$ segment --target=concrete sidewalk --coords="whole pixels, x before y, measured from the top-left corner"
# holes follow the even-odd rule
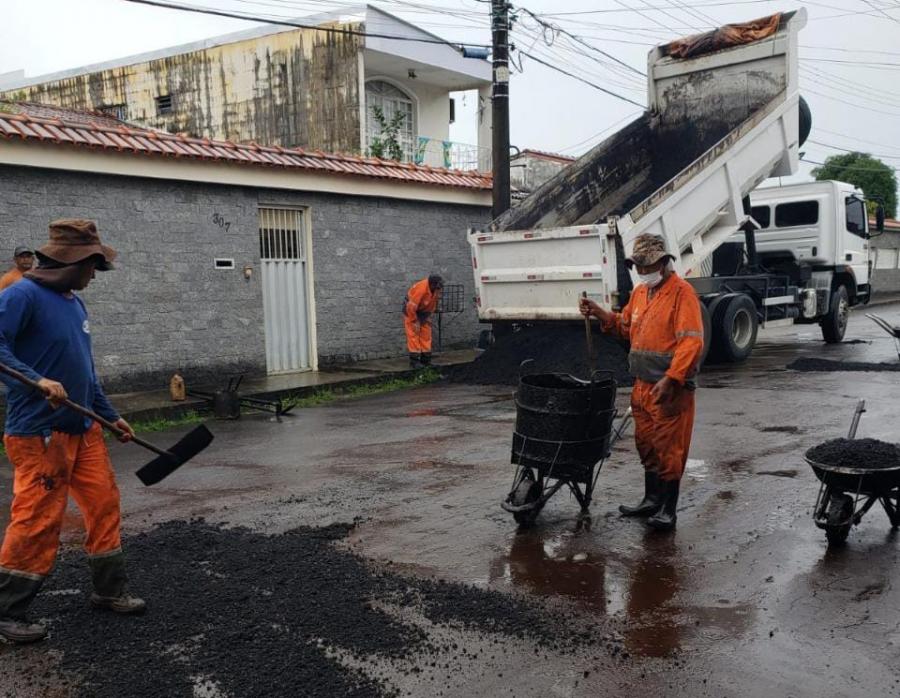
[[[358,362],[322,370],[279,375],[247,377],[241,383],[239,390],[240,396],[262,399],[277,400],[287,395],[306,396],[326,387],[339,389],[379,382],[389,378],[414,376],[417,371],[409,368],[408,357],[399,357]],[[184,402],[172,402],[168,389],[109,395],[112,403],[128,421],[176,418],[186,413],[208,408],[208,402],[204,399],[189,396]],[[471,362],[478,355],[475,349],[464,349],[443,352],[434,356],[433,364],[435,368],[442,369]],[[227,377],[223,376],[222,385],[187,385],[188,391],[192,389],[210,392],[226,387]]]

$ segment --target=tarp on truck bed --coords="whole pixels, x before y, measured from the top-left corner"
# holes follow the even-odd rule
[[[662,54],[682,59],[708,54],[716,51],[757,41],[767,38],[777,31],[781,22],[781,12],[770,16],[743,23],[729,24],[699,35],[694,35],[673,41],[661,47]]]

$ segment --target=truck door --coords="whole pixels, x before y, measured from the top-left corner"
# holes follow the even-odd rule
[[[843,250],[843,256],[838,257],[837,264],[843,262],[852,267],[858,285],[869,284],[869,255],[866,220],[867,215],[864,201],[854,196],[849,196],[844,199],[845,207],[845,222],[844,231],[840,233],[840,238],[837,242],[837,251]],[[839,225],[837,230],[841,230]]]

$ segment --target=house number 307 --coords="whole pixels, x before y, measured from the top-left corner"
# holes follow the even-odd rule
[[[230,231],[231,222],[226,220],[222,215],[218,213],[214,213],[212,217],[212,222],[220,228],[225,230],[226,232]]]

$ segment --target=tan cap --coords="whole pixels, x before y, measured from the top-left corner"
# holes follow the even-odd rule
[[[635,239],[631,255],[625,258],[625,263],[629,268],[634,265],[641,266],[649,266],[654,264],[666,257],[674,259],[674,256],[666,251],[665,244],[663,238],[649,233],[645,233],[640,235]]]

